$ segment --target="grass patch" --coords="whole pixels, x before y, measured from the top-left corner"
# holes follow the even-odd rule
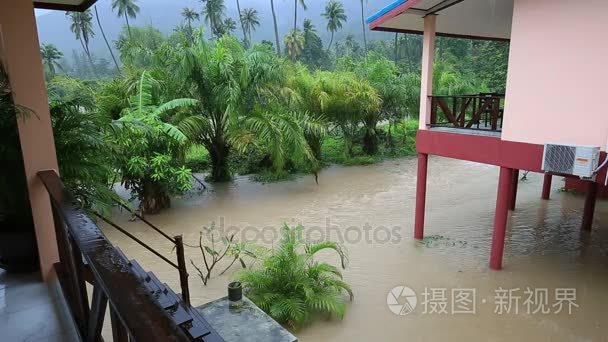
[[[186,166],[194,172],[201,172],[205,171],[209,168],[211,163],[209,154],[207,150],[201,145],[193,145],[186,153]]]
[[[353,148],[352,156],[348,156],[345,152],[345,144],[344,140],[341,136],[333,135],[325,138],[322,145],[322,160],[323,164],[335,164],[351,166],[358,165],[368,165],[380,162],[387,159],[416,155],[415,142],[415,138],[418,127],[418,120],[407,120],[391,126],[391,130],[389,135],[389,125],[385,125],[378,127],[380,143],[379,150],[376,155],[371,156],[364,153],[360,142],[356,142]]]

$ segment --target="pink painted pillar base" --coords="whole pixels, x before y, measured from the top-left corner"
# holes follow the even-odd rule
[[[498,188],[494,226],[490,260],[490,268],[494,270],[501,270],[503,257],[507,222],[509,203],[513,180],[513,169],[501,167],[500,171]]]
[[[544,176],[541,199],[545,200],[549,200],[550,198],[551,189],[552,181],[552,175],[545,172]]]
[[[416,197],[415,220],[415,227],[414,238],[421,241],[424,237],[424,225],[425,215],[426,197],[427,177],[428,159],[428,155],[420,153],[418,155],[417,182]]]
[[[516,202],[518,189],[519,177],[519,170],[513,170],[512,182],[511,187],[509,201],[509,210],[514,211],[516,208]]]
[[[597,196],[598,184],[594,182],[589,182],[588,185],[585,202],[582,222],[581,229],[585,231],[591,231],[592,226]]]

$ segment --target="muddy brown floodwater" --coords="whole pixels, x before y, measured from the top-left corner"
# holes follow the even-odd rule
[[[189,194],[173,201],[172,209],[148,218],[172,235],[183,234],[186,242],[195,243],[202,228],[214,222],[225,229],[232,228],[262,244],[268,244],[283,222],[303,224],[312,238],[327,231],[332,240],[343,238],[350,257],[349,267],[344,271],[344,277],[353,287],[355,298],[342,321],[321,318],[308,327],[294,333],[303,341],[608,341],[606,310],[608,305],[608,203],[598,202],[592,233],[582,233],[579,228],[583,204],[582,196],[560,192],[561,182],[555,179],[551,201],[540,201],[542,175],[532,174],[520,183],[516,212],[510,213],[503,272],[489,271],[488,264],[499,168],[443,158],[431,158],[429,166],[426,234],[428,242],[420,243],[413,241],[416,159],[399,159],[364,167],[330,167],[321,172],[318,187],[312,177],[303,177],[294,181],[263,185],[242,177],[231,183],[212,186],[211,191]],[[177,272],[111,228],[103,227],[109,238],[145,268],[154,272],[174,289],[180,290]],[[190,285],[193,304],[198,305],[226,295],[226,286],[233,275],[215,276],[205,288],[191,267]],[[130,222],[128,214],[116,212],[115,220],[134,234],[166,254],[171,253],[171,245],[140,222]],[[389,291],[398,286],[407,286],[417,294],[417,308],[407,315],[395,315],[386,304]],[[452,303],[462,289],[475,289],[475,313],[452,313]],[[556,290],[566,297],[573,295],[558,289],[573,289],[575,298],[569,315],[567,302],[562,301],[562,312],[558,313]],[[200,253],[187,248],[188,257],[201,264]],[[510,290],[510,308],[504,302],[501,290]],[[538,295],[528,302],[527,288]],[[458,302],[466,307],[464,311],[471,311],[472,303]],[[396,308],[410,298],[401,297]],[[339,263],[329,255],[323,257],[330,261]]]

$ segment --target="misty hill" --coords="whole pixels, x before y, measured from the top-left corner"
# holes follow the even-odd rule
[[[166,34],[171,32],[178,25],[184,21],[180,14],[184,7],[189,7],[201,12],[203,4],[197,0],[139,0],[140,12],[136,20],[130,21],[132,25],[145,25],[150,24],[156,27]],[[81,46],[69,29],[69,22],[64,12],[56,11],[37,11],[38,30],[41,43],[51,43],[57,46],[67,57],[72,50],[80,50]],[[274,34],[270,4],[270,0],[241,0],[241,8],[251,7],[258,10],[261,26],[252,34],[252,39],[256,42],[267,40],[274,42]],[[300,29],[305,18],[312,20],[325,44],[329,43],[329,34],[326,30],[326,20],[322,16],[326,1],[307,0],[308,10],[299,9],[298,13]],[[111,0],[99,0],[96,5],[99,12],[100,19],[109,40],[116,40],[124,24],[124,18],[118,18],[111,8]],[[336,34],[336,39],[342,39],[350,32],[362,41],[360,1],[356,0],[343,1],[348,19],[341,31]],[[293,0],[275,0],[275,7],[281,40],[293,26],[294,4]],[[96,35],[91,42],[91,52],[99,56],[104,56],[108,54],[94,17],[93,24]],[[371,1],[366,4],[366,17],[370,15],[391,1]],[[237,21],[236,0],[226,0],[227,15]],[[368,30],[368,40],[390,39],[390,33],[372,32]],[[239,25],[236,34],[238,38],[242,37]],[[201,19],[200,25],[205,25],[208,32],[208,27]]]

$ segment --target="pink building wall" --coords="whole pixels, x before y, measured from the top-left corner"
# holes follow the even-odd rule
[[[515,0],[506,93],[505,115],[502,138],[504,140],[541,144],[548,142],[600,146],[605,150],[608,140],[608,0],[590,0],[582,2],[567,0]]]

